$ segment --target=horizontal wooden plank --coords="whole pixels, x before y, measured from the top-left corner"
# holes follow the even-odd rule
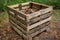
[[[26,3],[21,3],[22,7],[24,5],[29,5],[27,4],[31,3],[35,5],[42,5],[46,7],[50,7],[50,6],[43,4],[32,2],[24,2]],[[19,4],[17,4],[13,5],[7,6],[13,8],[14,7],[18,7]]]
[[[26,18],[26,15],[23,13],[14,9],[15,8],[11,8],[7,7],[9,12],[10,11],[11,11],[15,13],[15,15],[19,15],[24,18]]]
[[[24,38],[27,38],[27,36],[25,35],[18,29],[12,25],[11,26],[18,34]]]
[[[45,7],[53,7],[48,5],[38,3],[36,2],[29,2],[35,5],[41,5]]]
[[[7,6],[13,8],[15,7],[18,7],[19,5],[20,4],[17,4],[13,5]],[[27,5],[31,2],[26,2],[24,3],[20,3],[22,6]]]
[[[39,21],[40,21],[41,17],[40,19],[40,16],[37,17],[30,19],[31,20],[27,23],[30,25],[31,25]]]
[[[51,16],[51,13],[49,13],[42,15],[40,17],[40,15],[37,17],[35,17],[29,20],[31,21],[27,22],[30,24],[28,25],[31,25],[35,23],[45,19]]]
[[[26,3],[21,3],[22,6],[27,5],[31,2],[24,2]]]
[[[29,30],[33,28],[46,22],[52,19],[50,18],[52,17],[50,17],[46,19],[36,23],[30,26],[28,26],[28,30]]]
[[[42,9],[40,10],[41,14],[46,14],[44,13],[52,12],[53,8],[52,10],[52,7],[48,7],[50,8]]]
[[[27,31],[22,28],[16,24],[12,21],[11,20],[9,21],[11,25],[12,25],[18,29],[25,35],[27,35]]]
[[[22,23],[26,25],[27,25],[26,21],[24,19],[23,21],[24,17],[22,20],[22,18],[17,15],[15,17],[15,14],[11,14],[11,12],[9,12],[9,16],[11,16],[17,19],[16,22],[18,20]]]
[[[15,17],[15,13],[11,12],[12,11],[7,11],[8,13],[8,15],[10,15],[14,17]]]
[[[17,25],[18,25],[25,29],[26,30],[27,30],[27,26],[18,21],[17,20]]]
[[[43,20],[50,17],[51,15],[51,13],[47,13],[47,14],[42,15],[41,14],[40,19]]]
[[[27,18],[30,19],[34,17],[37,17],[39,15],[45,14],[52,11],[52,8],[50,7],[48,8],[42,9],[36,12],[30,14],[29,13]]]
[[[43,28],[49,25],[49,22],[45,22],[44,24],[39,25],[36,27],[30,30],[29,33],[30,34],[34,33]]]
[[[15,19],[14,17],[10,16],[9,15],[9,20],[11,20],[19,26],[23,28],[25,30],[27,30],[26,26],[20,22]]]
[[[33,37],[44,31],[49,27],[47,26],[43,28],[32,34],[31,33],[31,37]]]
[[[27,26],[27,21],[22,19],[18,14],[16,17],[17,21],[19,21],[23,24]]]
[[[12,20],[15,24],[17,20],[15,19],[17,18],[15,18],[10,15],[9,16],[9,20]]]
[[[19,17],[17,18],[24,20],[25,22],[25,19],[18,15],[15,17]]]

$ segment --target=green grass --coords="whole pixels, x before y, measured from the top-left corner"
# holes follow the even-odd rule
[[[0,27],[4,27],[4,24],[7,23],[8,19],[8,15],[7,12],[3,12],[1,13],[0,14]]]
[[[0,24],[3,20],[7,20],[8,16],[7,12],[3,12],[1,13],[0,14]]]
[[[60,0],[0,0],[0,11],[5,11],[7,5],[11,5],[21,3],[30,1],[37,2],[50,5],[54,6],[54,8],[60,8]]]
[[[60,9],[57,9],[53,11],[52,16],[54,21],[60,21]]]

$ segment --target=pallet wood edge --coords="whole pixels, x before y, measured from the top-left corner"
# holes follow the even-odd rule
[[[51,18],[50,16],[49,18],[48,18],[44,20],[34,24],[28,27],[28,31],[29,30],[37,26],[38,25],[42,24],[52,19]]]

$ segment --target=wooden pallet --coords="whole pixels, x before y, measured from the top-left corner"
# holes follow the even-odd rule
[[[52,9],[52,6],[44,5],[44,4],[34,3],[34,2],[27,2],[27,3],[17,4],[17,5],[12,5],[12,6],[9,6],[7,7],[9,9],[7,11],[9,16],[9,21],[11,26],[19,35],[21,35],[23,38],[25,38],[26,40],[32,40],[33,37],[36,35],[37,35],[45,30],[49,27],[49,21],[51,20],[51,14],[53,9]],[[28,14],[23,12],[23,11],[20,11],[24,9],[30,8],[30,9],[32,13],[29,13]],[[34,11],[36,9],[37,11]],[[34,10],[33,10],[34,7]],[[27,6],[25,7],[25,6]],[[39,7],[37,8],[37,7]],[[39,9],[38,8],[39,8]],[[37,9],[38,9],[38,10]],[[28,11],[29,11],[29,10]]]

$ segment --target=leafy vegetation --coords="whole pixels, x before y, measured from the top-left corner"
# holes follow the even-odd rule
[[[0,0],[0,11],[5,11],[7,5],[11,5],[20,3],[30,1],[42,3],[54,6],[54,8],[60,8],[60,0]]]

